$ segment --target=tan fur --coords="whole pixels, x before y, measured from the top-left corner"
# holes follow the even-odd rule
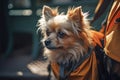
[[[98,44],[101,48],[102,46],[100,40],[101,39],[103,38],[103,34],[92,30],[87,18],[88,13],[83,13],[81,7],[72,8],[70,9],[69,7],[67,14],[60,14],[57,12],[57,8],[55,11],[49,7],[48,6],[44,6],[42,12],[42,17],[38,22],[39,28],[37,29],[42,31],[43,37],[42,41],[44,46],[44,54],[48,56],[49,60],[52,62],[51,65],[53,72],[58,80],[59,80],[60,75],[59,74],[59,64],[56,63],[59,63],[66,64],[70,62],[76,63],[80,63],[79,62],[84,55],[88,53],[88,48],[90,47],[94,47]],[[98,79],[97,62],[95,51],[94,50],[90,53],[92,54],[76,69],[72,72],[71,73],[68,78],[70,80],[85,80],[87,79],[92,80],[96,80]],[[70,67],[69,65],[68,67]]]
[[[83,13],[81,7],[80,7],[69,9],[66,15],[60,14],[58,14],[57,9],[54,10],[47,6],[44,6],[43,9],[42,13],[42,17],[39,21],[39,30],[40,28],[44,37],[42,41],[44,46],[45,46],[44,51],[45,55],[47,55],[51,61],[56,62],[62,63],[66,63],[71,60],[73,61],[77,61],[78,60],[87,52],[88,48],[88,47],[92,45],[91,38],[90,28],[89,23],[86,17],[87,17],[87,13]],[[48,39],[48,38],[52,41],[51,45],[52,47],[56,47],[58,49],[48,49],[44,43],[44,41]],[[58,32],[60,32],[60,31],[65,33],[65,34],[64,38],[59,38],[58,36]],[[50,33],[49,37],[46,33]],[[48,29],[48,32],[47,31]]]

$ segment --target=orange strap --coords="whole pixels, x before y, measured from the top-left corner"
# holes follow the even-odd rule
[[[111,31],[116,19],[119,18],[120,18],[120,1],[116,1],[113,5],[112,9],[108,17],[107,25],[106,30],[106,34],[109,34],[110,32]]]

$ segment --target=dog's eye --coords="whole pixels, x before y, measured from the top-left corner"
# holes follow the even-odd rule
[[[65,34],[64,32],[58,32],[58,37],[62,38],[66,35]]]

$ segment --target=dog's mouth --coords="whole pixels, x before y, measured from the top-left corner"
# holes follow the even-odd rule
[[[56,47],[46,46],[47,49],[54,50],[59,49],[63,49],[63,47],[62,46]]]

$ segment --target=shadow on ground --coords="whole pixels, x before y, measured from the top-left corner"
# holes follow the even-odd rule
[[[31,55],[30,52],[31,47],[29,46],[19,49],[16,50],[8,57],[7,58],[3,57],[3,55],[0,56],[0,80],[49,80],[48,75],[47,66],[48,68],[48,62],[47,60],[43,60],[43,58],[40,54],[39,57],[39,58],[35,60],[33,60]]]

